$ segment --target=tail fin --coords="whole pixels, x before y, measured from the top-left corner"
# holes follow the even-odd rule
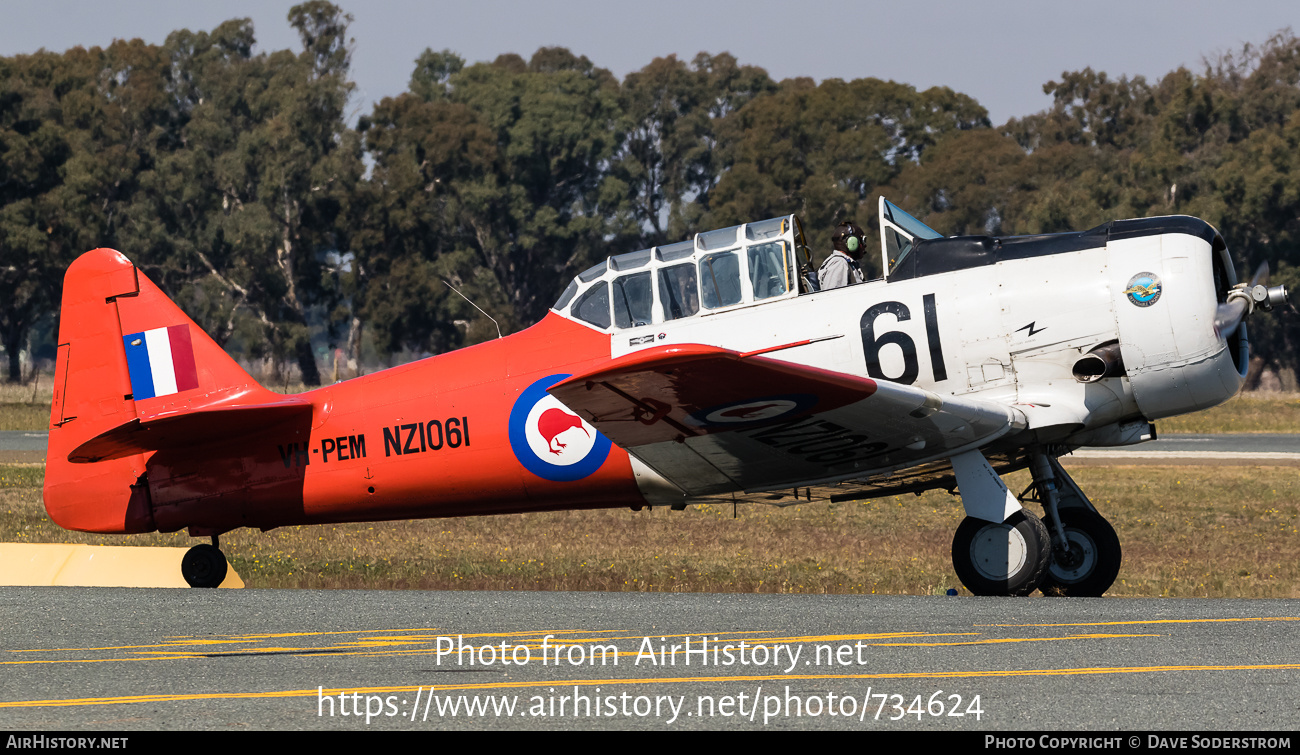
[[[226,410],[286,402],[283,397],[263,389],[123,255],[107,248],[84,253],[69,267],[64,283],[44,494],[46,508],[53,521],[66,528],[94,532],[142,532],[154,529],[145,474],[146,456],[140,444],[103,462],[75,463],[69,459],[74,451],[99,437],[201,410]]]

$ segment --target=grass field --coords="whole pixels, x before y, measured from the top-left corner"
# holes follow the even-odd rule
[[[733,520],[731,506],[697,506],[682,512],[613,510],[286,528],[263,533],[241,529],[222,537],[222,546],[249,587],[280,587],[931,594],[961,587],[952,570],[948,548],[963,511],[958,500],[939,491],[859,503],[802,505],[786,508],[742,506]],[[1110,596],[1300,598],[1300,477],[1294,468],[1244,467],[1088,467],[1071,472],[1120,534],[1125,562]],[[189,546],[195,541],[183,535],[98,536],[63,531],[47,519],[40,500],[42,466],[0,466],[0,541]],[[1017,491],[1029,482],[1023,471],[1007,479]]]
[[[1158,434],[1197,433],[1300,433],[1300,394],[1260,393],[1256,394],[1240,394],[1224,404],[1202,412],[1159,420],[1156,424]]]

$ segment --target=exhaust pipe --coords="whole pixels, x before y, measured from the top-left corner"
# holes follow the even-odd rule
[[[1092,383],[1104,378],[1121,377],[1126,375],[1121,354],[1120,345],[1116,340],[1101,345],[1093,349],[1076,361],[1073,367],[1072,372],[1076,380],[1083,383]]]

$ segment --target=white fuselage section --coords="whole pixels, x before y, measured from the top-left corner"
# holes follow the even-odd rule
[[[769,353],[769,357],[834,371],[914,385],[940,394],[965,395],[1017,406],[1043,441],[1113,444],[1116,436],[1094,431],[1131,420],[1148,420],[1208,408],[1234,395],[1243,377],[1213,323],[1217,299],[1210,243],[1185,233],[1166,233],[1112,241],[1096,248],[1032,256],[903,280],[879,280],[834,290],[755,301],[749,296],[733,307],[612,331],[612,358],[654,345],[699,343],[745,352],[805,341],[810,343]],[[1125,374],[1085,383],[1074,375],[1075,364],[1093,348],[1118,340]],[[1143,273],[1156,280],[1159,292],[1149,304],[1126,292]]]

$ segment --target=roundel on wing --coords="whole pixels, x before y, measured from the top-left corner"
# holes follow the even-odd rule
[[[547,392],[547,388],[570,376],[564,373],[539,379],[523,391],[511,410],[508,432],[513,453],[525,468],[538,476],[551,481],[575,481],[591,475],[604,463],[612,446],[609,439]]]
[[[774,420],[803,412],[812,407],[817,401],[816,396],[805,394],[789,394],[756,399],[751,399],[729,403],[704,409],[693,414],[692,418],[700,425],[740,425]]]

